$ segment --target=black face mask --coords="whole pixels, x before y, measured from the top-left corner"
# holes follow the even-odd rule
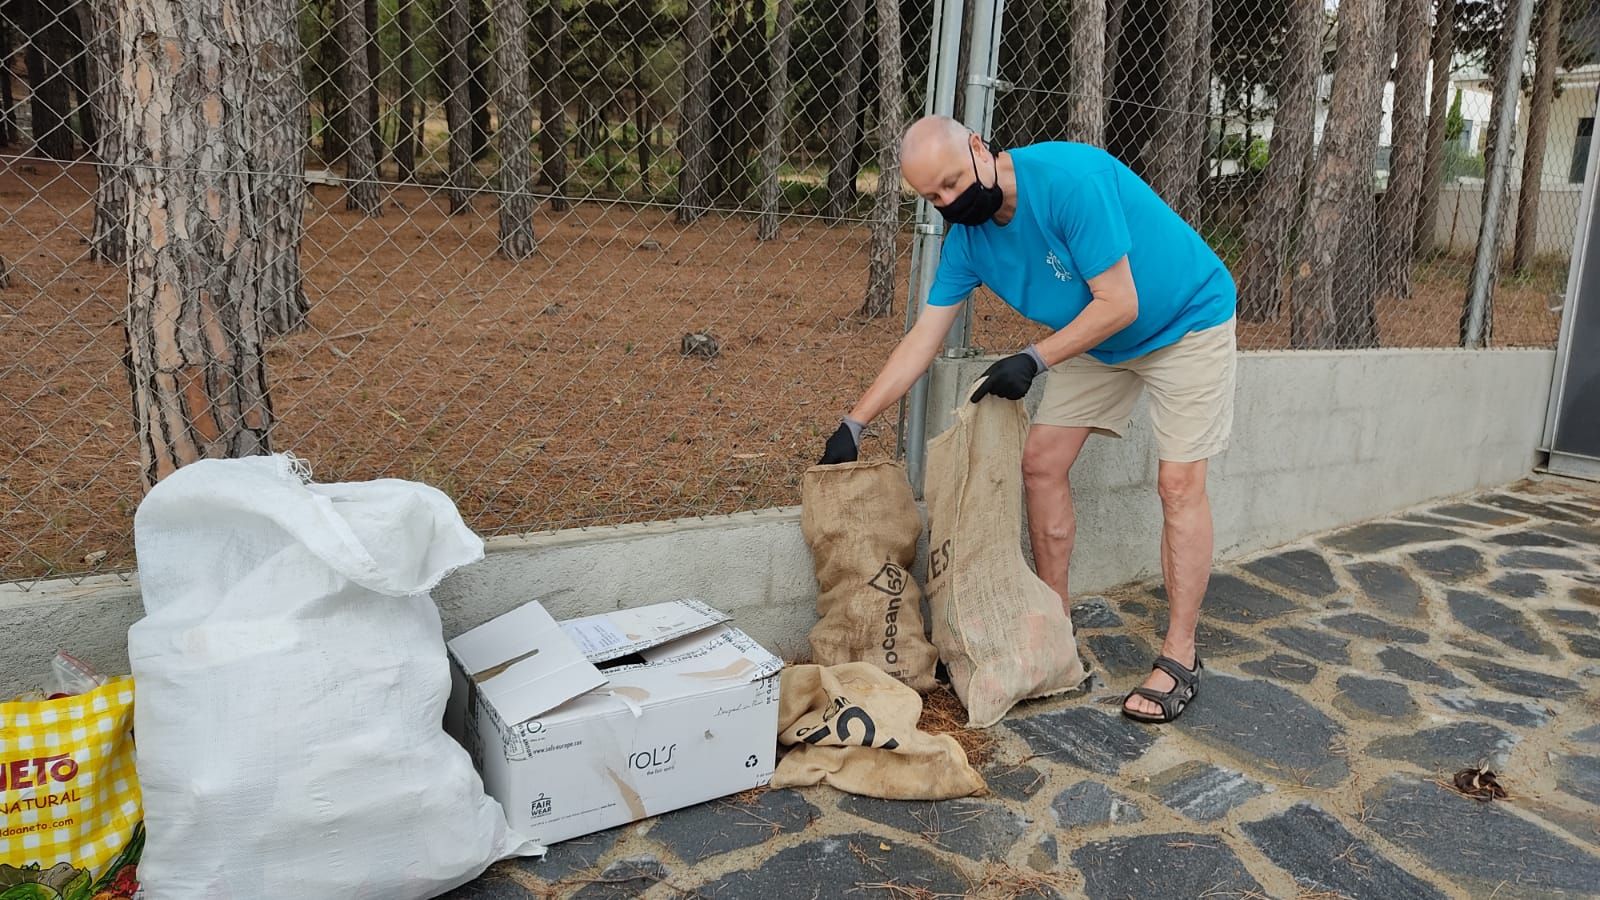
[[[998,160],[995,161],[995,185],[986,187],[982,182],[977,170],[975,156],[969,146],[969,155],[972,159],[975,181],[947,205],[934,207],[948,223],[972,226],[979,226],[991,220],[1004,204],[1004,194],[998,183]]]

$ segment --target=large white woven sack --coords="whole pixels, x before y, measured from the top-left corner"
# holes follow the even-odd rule
[[[291,456],[200,461],[171,474],[149,493],[135,515],[135,537],[145,617],[129,631],[129,650],[136,689],[135,736],[148,835],[139,873],[149,900],[428,898],[467,882],[503,856],[539,851],[509,833],[500,805],[486,794],[467,754],[440,727],[451,680],[438,612],[428,593],[448,572],[482,558],[482,541],[466,527],[448,496],[428,486],[399,480],[314,485]]]

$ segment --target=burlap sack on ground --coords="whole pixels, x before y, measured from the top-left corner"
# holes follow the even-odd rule
[[[1029,422],[1021,402],[990,398],[973,405],[962,392],[955,425],[929,442],[924,490],[930,516],[929,589],[933,641],[948,669],[953,689],[967,707],[970,727],[992,726],[1019,700],[1051,695],[1078,687],[1087,675],[1078,654],[1071,622],[1055,592],[1032,572],[1021,550],[1021,456]]]
[[[811,467],[802,478],[802,531],[811,552],[819,588],[817,605],[819,620],[809,634],[814,663],[829,665],[860,661],[869,662],[920,692],[933,689],[936,651],[925,635],[921,591],[909,573],[923,526],[903,465],[881,461]]]
[[[931,800],[969,796],[986,790],[982,776],[971,767],[961,746],[949,735],[933,735],[917,729],[923,699],[914,691],[867,662],[856,662],[835,666],[800,665],[785,669],[781,678],[779,712],[779,743],[790,748],[778,764],[771,783],[773,787],[796,787],[824,783],[850,793],[886,799]]]

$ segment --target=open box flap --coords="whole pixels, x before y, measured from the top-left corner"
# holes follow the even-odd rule
[[[564,621],[559,626],[591,663],[599,664],[665,644],[730,621],[731,617],[696,600],[684,599],[620,610]]]
[[[605,669],[608,686],[597,693],[611,693],[641,706],[672,701],[734,686],[758,682],[783,670],[783,662],[741,631],[730,625],[723,625],[641,652],[644,661]]]
[[[581,652],[564,631],[538,602],[531,602],[471,630],[448,642],[449,653],[503,722],[514,724],[531,719],[606,683],[606,678]]]

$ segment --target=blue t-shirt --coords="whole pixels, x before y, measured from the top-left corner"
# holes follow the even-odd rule
[[[1223,263],[1201,237],[1128,167],[1102,149],[1079,143],[1050,142],[1009,150],[1016,174],[1018,207],[1007,225],[951,226],[943,243],[941,260],[927,301],[934,306],[956,306],[981,282],[1028,319],[1059,330],[1073,320],[1093,299],[1086,280],[1099,275],[1127,255],[1138,299],[1138,319],[1087,352],[1102,363],[1115,364],[1171,345],[1190,332],[1221,325],[1234,318],[1237,288]]]

